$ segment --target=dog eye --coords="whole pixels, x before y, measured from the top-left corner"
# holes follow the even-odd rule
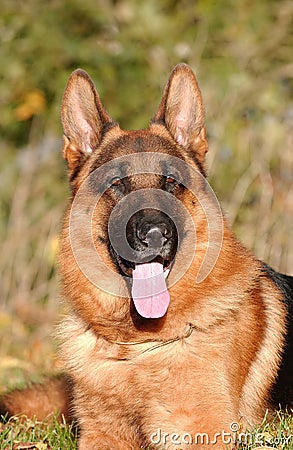
[[[112,179],[110,183],[110,187],[115,190],[121,192],[119,193],[124,193],[125,191],[125,185],[123,179],[119,178],[120,177],[116,177]]]
[[[119,186],[123,185],[123,180],[120,178],[116,177],[112,179],[110,183],[112,187],[113,186]]]
[[[170,184],[174,184],[178,182],[177,181],[174,175],[170,174],[171,175],[166,176],[166,183]]]

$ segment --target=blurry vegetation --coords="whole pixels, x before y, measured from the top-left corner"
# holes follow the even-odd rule
[[[171,68],[180,61],[188,62],[197,74],[205,102],[210,146],[208,161],[211,183],[237,234],[246,245],[275,268],[292,274],[293,262],[290,234],[292,227],[293,199],[292,185],[293,137],[293,2],[289,0],[181,0],[144,1],[134,0],[1,0],[0,31],[0,152],[0,193],[1,197],[0,222],[1,255],[0,264],[0,388],[19,380],[21,374],[33,376],[53,369],[58,363],[52,356],[56,352],[49,338],[58,315],[58,280],[55,272],[59,230],[63,212],[69,193],[66,181],[66,169],[61,156],[61,132],[59,112],[63,89],[71,71],[78,67],[86,69],[95,81],[103,102],[110,113],[123,127],[132,128],[146,127],[159,102],[163,87]]]
[[[77,448],[76,443],[77,439],[76,432],[72,427],[59,422],[54,417],[49,423],[42,423],[36,420],[27,420],[23,417],[13,417],[5,424],[0,423],[0,450],[73,450]]]

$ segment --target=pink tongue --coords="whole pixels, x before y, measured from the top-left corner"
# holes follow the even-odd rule
[[[132,296],[137,311],[143,318],[159,318],[165,315],[168,308],[170,300],[170,296],[166,284],[164,277],[162,264],[155,262],[151,262],[152,263],[137,264],[133,273]]]

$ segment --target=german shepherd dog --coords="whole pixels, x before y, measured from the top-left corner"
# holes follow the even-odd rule
[[[2,398],[2,409],[11,412],[25,412],[42,416],[57,408],[64,414],[75,418],[79,428],[79,449],[126,450],[176,448],[231,448],[233,433],[242,425],[246,427],[259,423],[267,409],[275,406],[292,407],[293,392],[292,345],[292,277],[280,274],[254,257],[233,235],[206,180],[205,156],[208,149],[202,98],[195,76],[189,66],[180,63],[172,71],[158,109],[148,129],[137,131],[122,131],[104,109],[94,85],[87,73],[80,69],[73,72],[66,87],[62,107],[62,121],[64,133],[64,156],[67,161],[72,198],[65,216],[61,240],[60,265],[64,297],[71,308],[68,316],[59,327],[60,353],[68,376],[21,392],[9,394]],[[17,406],[24,394],[26,409]]]

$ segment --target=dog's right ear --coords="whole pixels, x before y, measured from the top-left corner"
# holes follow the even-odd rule
[[[68,81],[64,94],[62,104],[61,116],[64,135],[64,144],[63,153],[68,165],[69,171],[74,172],[78,169],[98,146],[102,138],[104,130],[116,125],[103,107],[96,89],[93,82],[87,73],[81,69],[77,69],[71,75]]]

